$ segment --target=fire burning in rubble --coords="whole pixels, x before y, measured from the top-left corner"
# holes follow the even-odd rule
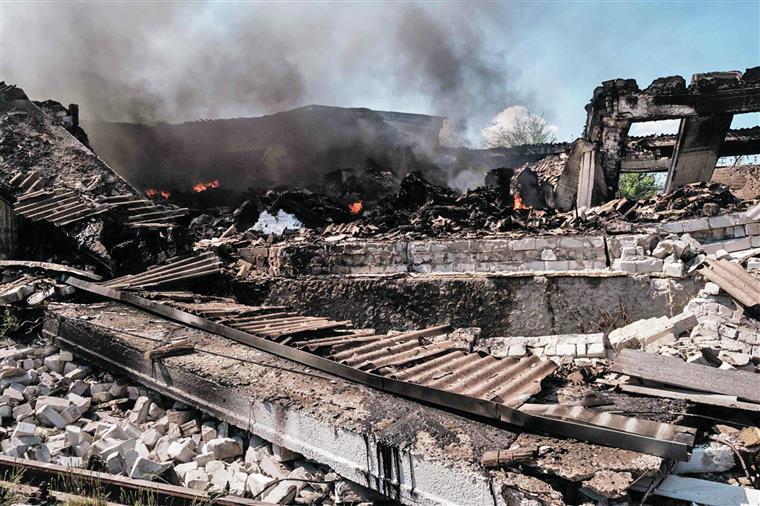
[[[352,215],[356,215],[360,213],[363,209],[363,204],[361,201],[357,201],[348,205],[349,210]]]
[[[515,210],[526,209],[530,209],[530,206],[524,204],[519,194],[515,194],[514,196],[513,209]]]
[[[211,189],[220,188],[220,181],[217,179],[215,179],[207,182],[198,182],[193,185],[193,192],[199,193]]]
[[[163,199],[167,199],[169,198],[171,194],[169,191],[165,190],[160,190],[152,188],[148,188],[146,191],[146,195],[150,198],[162,197]]]

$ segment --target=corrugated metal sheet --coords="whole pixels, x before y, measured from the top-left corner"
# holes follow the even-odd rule
[[[392,335],[376,335],[368,331],[345,330],[352,325],[350,321],[336,321],[326,318],[299,315],[285,310],[281,307],[255,307],[217,303],[193,304],[172,302],[172,306],[206,317],[213,321],[278,342],[317,353],[354,368],[413,383],[516,407],[541,390],[541,381],[557,368],[553,362],[532,356],[519,359],[509,358],[500,359],[478,353],[471,353],[457,348],[459,344],[446,338],[453,329],[448,324]]]
[[[119,195],[102,198],[100,202],[106,203],[118,209],[126,214],[127,226],[148,228],[173,225],[177,218],[187,215],[188,209],[182,208],[158,204],[153,201],[132,195]]]
[[[115,212],[130,227],[154,228],[171,226],[178,218],[187,214],[187,209],[162,205],[135,195],[119,195],[92,200],[77,191],[69,191],[41,189],[43,181],[35,171],[29,174],[19,173],[11,179],[10,184],[23,190],[13,209],[14,213],[34,221],[47,221],[59,226],[65,226],[80,220],[105,212]]]
[[[205,252],[199,255],[174,259],[165,264],[151,267],[143,273],[115,278],[103,283],[104,286],[116,289],[153,287],[175,282],[188,280],[221,273],[222,261],[212,252]]]
[[[64,226],[99,213],[106,209],[87,200],[81,195],[73,191],[66,192],[42,190],[23,195],[19,198],[13,210],[16,215],[22,216],[33,221],[47,221],[59,226]]]
[[[746,307],[754,309],[760,308],[760,281],[747,272],[741,265],[727,260],[707,260],[708,266],[701,269],[700,271],[706,278],[715,283],[732,297]]]

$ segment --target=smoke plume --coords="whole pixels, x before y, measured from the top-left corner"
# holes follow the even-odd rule
[[[436,4],[431,6],[408,4],[368,4],[164,3],[47,3],[26,2],[3,4],[1,79],[21,86],[31,97],[80,103],[84,118],[151,123],[266,114],[311,103],[393,109],[447,116],[462,139],[479,140],[479,130],[497,111],[524,100],[509,89],[510,68],[502,55],[492,51],[487,36],[502,33],[507,22],[507,6],[494,4]]]

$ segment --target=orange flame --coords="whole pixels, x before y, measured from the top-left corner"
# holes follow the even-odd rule
[[[161,197],[164,199],[169,199],[169,198],[171,194],[169,191],[165,190],[160,190],[152,188],[148,188],[147,190],[146,188],[146,195],[150,198]]]
[[[526,209],[530,209],[530,207],[523,203],[523,202],[519,194],[515,194],[514,196],[513,209],[515,210]]]
[[[361,201],[357,201],[348,205],[349,210],[351,214],[355,215],[360,213],[363,209],[363,204]]]
[[[220,188],[220,182],[218,179],[214,179],[214,180],[206,182],[198,182],[193,185],[193,192],[199,193],[205,191],[209,189]]]

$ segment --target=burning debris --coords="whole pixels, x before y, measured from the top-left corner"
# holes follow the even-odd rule
[[[220,187],[222,185],[218,179],[215,179],[210,181],[204,182],[198,182],[193,185],[193,192],[200,193],[210,189],[215,189]]]

